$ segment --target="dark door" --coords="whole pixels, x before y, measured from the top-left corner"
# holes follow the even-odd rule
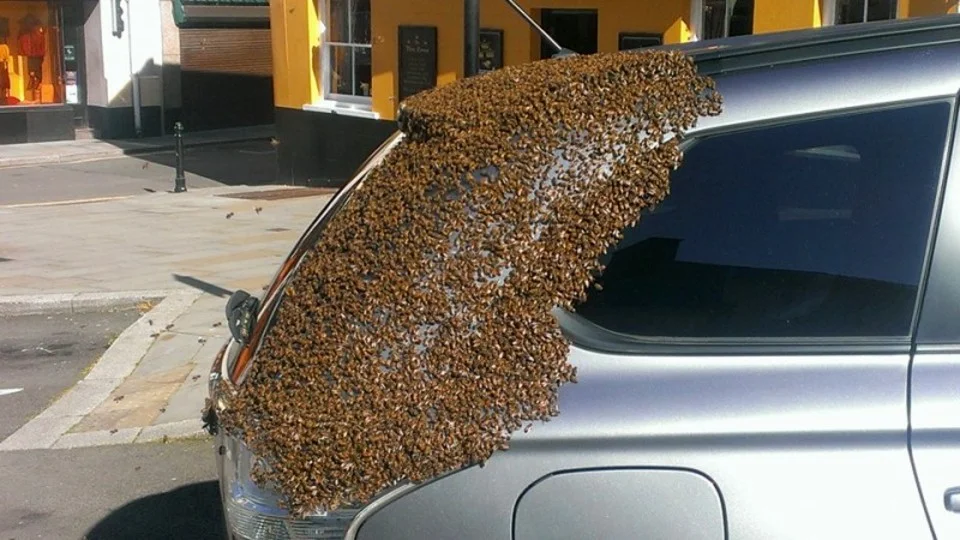
[[[541,24],[545,31],[553,37],[561,46],[581,54],[591,54],[597,52],[598,30],[598,16],[596,10],[586,10],[546,9],[541,11]],[[541,58],[549,58],[556,52],[546,41],[541,39]]]
[[[74,127],[79,128],[87,127],[86,108],[86,102],[84,48],[84,39],[83,30],[85,21],[96,6],[96,2],[84,1],[82,2],[61,2],[60,7],[60,17],[59,23],[62,29],[62,49],[60,57],[62,61],[61,72],[63,76],[64,101],[72,107],[74,115]]]

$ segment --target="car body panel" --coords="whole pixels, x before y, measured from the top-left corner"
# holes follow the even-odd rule
[[[714,76],[723,101],[723,112],[717,116],[700,118],[696,127],[687,132],[688,137],[717,129],[727,129],[740,125],[771,122],[791,117],[800,117],[858,108],[955,95],[960,87],[960,45],[951,43],[920,49],[905,49],[781,66]]]
[[[483,467],[473,467],[431,482],[386,506],[361,526],[358,539],[471,538],[510,538],[515,501],[526,488],[548,474],[569,469],[652,467],[686,468],[701,472],[715,481],[726,503],[730,538],[749,540],[772,539],[929,538],[929,529],[916,488],[907,449],[906,387],[909,355],[768,357],[762,356],[699,357],[653,357],[617,356],[573,348],[570,359],[578,368],[578,382],[560,388],[560,416],[513,436],[510,450],[496,453]]]
[[[559,472],[542,479],[530,487],[518,501],[515,514],[514,539],[521,540],[607,538],[642,538],[646,540],[669,540],[680,538],[687,540],[722,540],[726,537],[723,504],[714,484],[707,477],[692,471],[672,469],[602,469]]]
[[[916,353],[911,366],[910,393],[910,436],[912,455],[918,481],[934,531],[939,539],[960,538],[960,513],[947,508],[945,497],[948,491],[960,487],[960,271],[960,153],[955,148],[951,155],[927,286],[918,324]],[[955,131],[954,145],[960,143]],[[955,129],[960,131],[960,124],[955,124]]]

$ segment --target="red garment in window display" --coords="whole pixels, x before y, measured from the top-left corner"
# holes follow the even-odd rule
[[[44,31],[42,26],[36,26],[29,31],[22,34],[18,37],[20,51],[22,55],[29,57],[44,57],[46,50],[46,40]]]
[[[11,84],[8,69],[6,62],[0,62],[0,98],[5,98],[9,91]]]

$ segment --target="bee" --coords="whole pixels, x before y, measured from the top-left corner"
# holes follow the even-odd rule
[[[247,378],[221,420],[225,430],[238,434],[263,461],[253,469],[256,482],[274,482],[293,514],[367,500],[401,481],[422,481],[470,464],[483,465],[495,451],[507,451],[512,433],[559,415],[559,387],[577,381],[577,371],[567,360],[569,346],[550,311],[557,305],[573,309],[591,288],[602,290],[600,258],[640,216],[669,194],[669,176],[682,160],[675,142],[702,117],[720,113],[722,101],[711,80],[698,74],[692,60],[676,50],[588,55],[513,66],[414,95],[402,102],[397,123],[407,136],[371,172],[305,255],[292,277]]]

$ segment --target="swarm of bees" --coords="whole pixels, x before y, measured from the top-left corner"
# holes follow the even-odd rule
[[[246,381],[222,416],[223,427],[241,437],[262,460],[253,470],[256,482],[277,489],[294,515],[366,502],[399,482],[417,482],[488,460],[494,451],[507,449],[511,434],[524,425],[558,415],[557,396],[560,386],[577,378],[567,359],[569,348],[550,310],[581,302],[600,266],[599,258],[642,213],[669,194],[669,173],[681,163],[680,138],[702,116],[719,114],[722,101],[711,79],[698,75],[692,59],[677,51],[644,51],[559,58],[510,67],[417,94],[403,103],[398,124],[406,137],[358,187],[293,275]]]

